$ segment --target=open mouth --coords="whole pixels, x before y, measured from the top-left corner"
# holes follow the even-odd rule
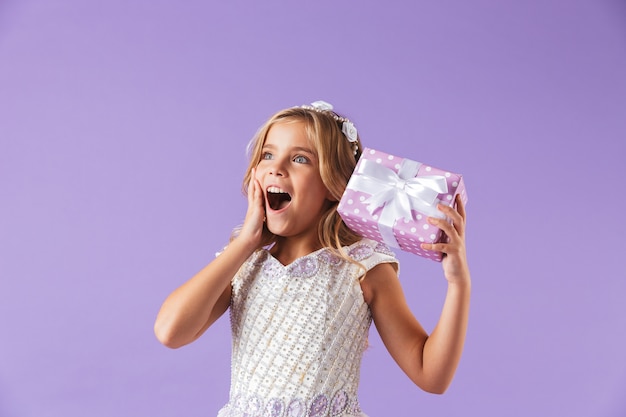
[[[291,197],[288,193],[277,187],[271,187],[267,188],[267,200],[269,205],[272,210],[280,210],[288,206],[291,201]]]

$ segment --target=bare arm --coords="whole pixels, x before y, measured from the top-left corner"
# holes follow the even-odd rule
[[[264,216],[262,187],[254,179],[250,184],[248,191],[248,210],[240,235],[228,245],[226,249],[210,263],[194,276],[170,294],[163,303],[157,316],[154,328],[155,333],[160,342],[171,348],[178,348],[194,341],[225,312],[229,305],[231,293],[231,280],[244,262],[256,249],[260,242]]]
[[[468,320],[471,282],[465,254],[464,234],[465,224],[465,212],[463,206],[459,199],[458,211],[451,208],[439,207],[453,220],[453,225],[437,219],[430,219],[432,223],[443,229],[450,238],[450,243],[422,245],[426,249],[443,251],[446,255],[442,263],[448,284],[448,288],[442,312],[437,324],[430,337],[415,318],[408,307],[399,281],[392,267],[386,264],[380,265],[370,271],[363,282],[364,294],[372,312],[373,319],[382,339],[393,358],[414,383],[426,391],[434,393],[443,393],[451,383],[462,354]]]

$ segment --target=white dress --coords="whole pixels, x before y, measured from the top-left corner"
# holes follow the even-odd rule
[[[335,256],[328,249],[321,249],[284,266],[266,250],[259,250],[247,260],[233,279],[230,311],[232,331],[232,362],[230,396],[229,401],[218,413],[218,417],[280,417],[363,416],[357,397],[362,354],[367,345],[367,338],[372,315],[364,300],[358,277],[364,273],[358,266]],[[360,263],[368,270],[381,263],[397,263],[395,256],[385,245],[368,239],[364,239],[346,248],[350,257]]]

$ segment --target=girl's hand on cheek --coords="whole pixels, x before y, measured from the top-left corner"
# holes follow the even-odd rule
[[[465,243],[466,214],[464,206],[459,196],[456,198],[457,209],[444,205],[439,205],[438,209],[444,213],[452,221],[451,225],[447,220],[429,217],[428,219],[429,223],[439,228],[448,236],[448,243],[422,244],[422,248],[429,250],[441,251],[444,255],[442,263],[446,279],[451,283],[469,284],[470,280],[469,269],[467,263]]]
[[[262,234],[265,216],[265,209],[264,194],[261,185],[256,177],[256,169],[252,169],[251,178],[248,187],[248,208],[240,236],[256,246],[260,243]]]

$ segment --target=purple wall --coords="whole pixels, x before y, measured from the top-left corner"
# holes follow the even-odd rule
[[[225,317],[198,342],[174,352],[159,345],[152,333],[153,320],[164,297],[211,259],[246,212],[239,185],[246,165],[244,147],[259,125],[275,110],[323,98],[353,119],[366,145],[465,174],[469,192],[468,247],[474,286],[470,328],[465,353],[453,385],[443,397],[419,392],[393,363],[373,330],[362,374],[362,405],[369,416],[622,416],[626,414],[626,303],[624,181],[626,170],[626,4],[618,0],[581,0],[364,2],[319,0],[314,2],[244,1],[221,2],[30,0],[0,1],[0,417],[214,416],[228,396],[229,324]],[[446,284],[439,265],[402,252],[402,280],[414,313],[430,331],[441,309]]]

